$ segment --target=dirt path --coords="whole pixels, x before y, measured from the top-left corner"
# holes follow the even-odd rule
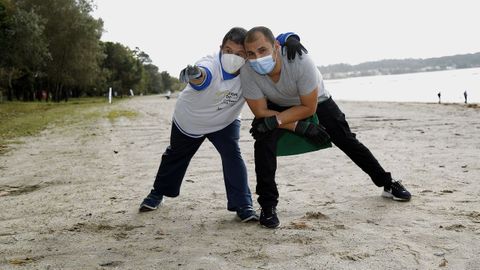
[[[279,159],[277,177],[281,197],[278,208],[282,226],[276,230],[265,229],[256,224],[242,224],[227,209],[219,156],[209,142],[204,143],[192,161],[184,182],[180,198],[168,199],[157,212],[138,214],[138,205],[151,187],[162,153],[168,144],[172,111],[176,99],[165,100],[157,96],[138,97],[114,106],[140,111],[140,116],[132,120],[121,118],[114,122],[102,120],[92,124],[80,124],[59,129],[51,128],[34,138],[26,138],[24,143],[0,158],[0,269],[438,269],[480,269],[480,110],[454,105],[395,103],[338,102],[361,141],[369,147],[385,168],[404,181],[415,197],[407,204],[380,198],[381,191],[337,147],[313,153]],[[249,120],[242,123],[241,146],[248,170],[251,190],[255,187],[253,156],[253,142],[248,132]],[[245,106],[243,117],[251,120],[252,115]]]

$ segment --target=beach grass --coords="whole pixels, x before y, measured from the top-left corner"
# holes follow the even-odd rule
[[[77,99],[72,99],[68,102],[53,103],[37,102],[8,102],[0,103],[0,153],[6,152],[8,143],[20,143],[19,138],[22,137],[36,135],[49,126],[64,126],[86,121],[93,121],[102,118],[106,118],[112,121],[120,117],[134,118],[138,112],[124,110],[120,110],[108,104],[105,98],[79,98]],[[122,103],[119,99],[115,104]]]
[[[109,111],[106,115],[107,118],[112,122],[121,117],[124,117],[132,119],[138,116],[138,112],[129,110],[125,110],[121,109],[122,110],[116,109]]]

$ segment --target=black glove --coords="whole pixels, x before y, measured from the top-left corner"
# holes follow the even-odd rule
[[[252,121],[252,127],[250,130],[250,132],[254,139],[257,140],[261,138],[265,135],[270,131],[276,129],[278,126],[278,122],[276,116],[272,116],[268,117],[262,118],[257,118]]]
[[[285,42],[284,46],[287,52],[287,56],[288,60],[294,60],[297,52],[298,53],[300,57],[304,53],[308,53],[308,51],[300,42],[296,37],[292,36],[290,36]],[[282,52],[284,51],[283,49]]]
[[[249,131],[252,136],[254,139],[255,140],[259,140],[261,139],[267,135],[267,133],[261,133],[257,131],[253,126]]]
[[[189,65],[180,72],[179,79],[181,82],[188,83],[193,79],[197,79],[201,77],[202,73],[199,67],[195,65],[193,66]]]
[[[329,134],[328,134],[323,126],[310,122],[304,121],[298,121],[294,132],[299,135],[303,136],[317,144],[323,144],[327,142],[330,138]]]

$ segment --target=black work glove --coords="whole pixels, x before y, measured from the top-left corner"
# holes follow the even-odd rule
[[[301,57],[303,53],[308,53],[308,51],[300,42],[296,37],[292,36],[290,36],[285,42],[284,48],[282,48],[282,52],[286,49],[288,61],[289,60],[294,60],[297,52]]]
[[[275,130],[278,126],[278,122],[276,116],[272,116],[268,117],[255,119],[252,122],[252,127],[250,130],[250,132],[252,136],[255,140],[257,140],[261,138],[270,131]]]
[[[179,79],[181,82],[188,83],[193,79],[197,79],[201,77],[202,73],[199,67],[195,65],[193,66],[189,65],[180,72]]]
[[[298,122],[295,128],[295,133],[305,137],[313,142],[317,144],[323,144],[327,142],[330,138],[329,134],[328,134],[323,126],[310,122],[304,121],[298,121]]]

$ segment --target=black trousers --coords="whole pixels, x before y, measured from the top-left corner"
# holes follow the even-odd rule
[[[318,104],[316,112],[319,119],[319,123],[324,126],[331,138],[332,143],[340,149],[358,166],[366,173],[368,174],[376,186],[382,187],[392,179],[390,173],[385,171],[367,147],[362,144],[356,137],[356,134],[351,131],[344,114],[339,108],[332,98]],[[277,129],[272,131],[267,135],[260,139],[255,141],[254,147],[255,169],[257,180],[256,193],[259,195],[258,202],[263,207],[277,206],[279,194],[275,180],[275,174],[277,167],[276,151],[277,141],[281,134],[286,131],[281,129]],[[268,101],[269,109],[280,111],[288,109],[288,107],[281,107]]]

